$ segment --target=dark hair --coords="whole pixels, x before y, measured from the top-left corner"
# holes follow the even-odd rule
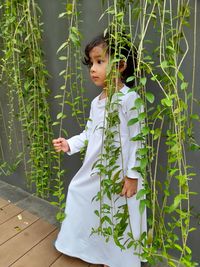
[[[119,40],[117,40],[117,48],[116,46],[114,38],[112,34],[108,33],[106,35],[102,34],[95,37],[91,42],[86,45],[85,50],[85,56],[83,61],[83,65],[84,64],[89,66],[91,63],[89,54],[94,47],[101,45],[105,46],[109,55],[114,55],[114,54],[118,55],[120,59],[125,59],[126,63],[126,68],[121,74],[121,78],[123,83],[130,87],[134,85],[134,80],[133,80],[129,82],[126,81],[128,77],[133,76],[135,71],[136,67],[137,58],[136,49],[133,49],[127,34],[122,33],[119,37]]]

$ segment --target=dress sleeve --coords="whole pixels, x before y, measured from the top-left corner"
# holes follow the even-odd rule
[[[84,147],[85,143],[86,140],[90,140],[89,139],[91,133],[92,123],[92,105],[91,103],[90,114],[90,115],[85,128],[83,132],[78,135],[76,135],[68,139],[67,138],[68,145],[69,143],[70,151],[66,153],[69,155],[70,155],[74,154],[78,152]]]
[[[137,150],[142,147],[142,142],[140,141],[131,141],[131,137],[132,138],[138,135],[141,131],[141,126],[140,122],[137,122],[130,126],[128,126],[128,121],[134,118],[138,118],[139,113],[137,109],[134,109],[134,105],[135,101],[139,96],[134,92],[129,92],[131,93],[127,93],[127,95],[124,105],[123,103],[123,108],[125,109],[127,120],[127,124],[129,136],[128,155],[127,169],[126,176],[130,178],[134,178],[141,179],[141,174],[137,171],[132,168],[140,166],[140,162],[137,159]]]

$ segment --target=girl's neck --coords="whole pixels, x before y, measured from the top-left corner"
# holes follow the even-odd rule
[[[106,98],[108,94],[108,88],[106,85],[102,90],[102,92],[100,96],[100,100]],[[121,80],[120,83],[119,81],[116,87],[116,91],[117,91],[121,90],[124,86],[124,85]]]

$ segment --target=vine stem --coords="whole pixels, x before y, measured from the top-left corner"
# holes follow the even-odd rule
[[[73,0],[72,5],[72,14],[70,22],[69,29],[72,27],[74,12],[75,12],[75,8],[76,0]],[[65,78],[66,76],[64,86],[66,89],[68,78],[69,62],[67,61],[66,69],[65,74]],[[64,105],[66,97],[66,90],[64,90],[62,101],[61,108],[61,112],[63,115],[64,109]],[[60,122],[59,136],[61,137],[61,136],[63,121],[62,116]],[[69,44],[67,47],[67,55],[69,55]],[[66,42],[69,42],[69,38],[68,41]]]
[[[146,25],[145,24],[145,18],[146,14],[147,6],[148,1],[146,1],[145,6],[143,9],[143,14],[141,28],[142,26],[140,33],[141,31],[141,38],[138,48],[138,58],[137,58],[138,60],[137,65],[138,63],[138,68],[139,70],[141,60],[142,58],[142,54],[144,38],[145,38],[149,24],[151,20],[153,13],[155,9],[156,3],[156,1],[154,1],[153,6],[148,19]]]
[[[155,223],[155,219],[156,205],[155,207],[157,195],[156,190],[157,178],[156,180],[157,175],[158,163],[158,158],[160,146],[161,138],[161,134],[158,139],[157,146],[155,162],[154,173],[153,182],[152,180],[153,185],[152,196],[153,194],[152,201],[152,207],[153,205],[152,212],[152,228],[154,231]],[[164,117],[162,117],[161,124],[159,128],[162,130],[163,128],[164,121]],[[155,122],[154,123],[155,125]]]

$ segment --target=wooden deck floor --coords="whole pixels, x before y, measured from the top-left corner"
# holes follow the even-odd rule
[[[50,267],[48,266],[57,267],[83,267],[102,266],[100,265],[95,265],[87,263],[75,258],[65,256],[56,251],[53,245],[53,241],[54,241],[58,231],[55,226],[36,216],[27,211],[22,209],[8,201],[0,198],[0,267]]]

